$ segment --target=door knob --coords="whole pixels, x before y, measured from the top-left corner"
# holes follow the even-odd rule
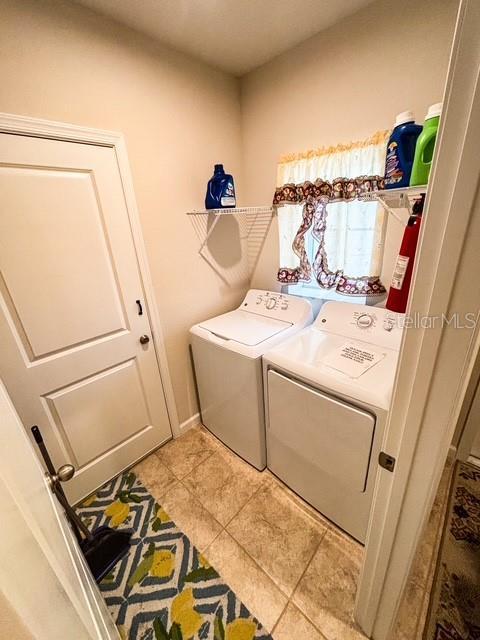
[[[60,467],[57,471],[57,477],[60,482],[66,482],[70,480],[74,475],[75,473],[75,469],[72,465],[68,464],[65,464]]]
[[[50,487],[54,492],[58,491],[60,482],[66,482],[70,480],[74,476],[75,472],[75,468],[70,464],[67,464],[60,466],[56,473],[46,472],[45,476]],[[63,495],[63,490],[60,489],[60,490]]]
[[[148,335],[145,334],[141,336],[139,340],[142,345],[149,343],[150,339]]]

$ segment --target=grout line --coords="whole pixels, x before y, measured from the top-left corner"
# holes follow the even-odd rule
[[[225,529],[224,528],[224,532],[234,541],[253,563],[259,570],[280,592],[283,595],[287,598],[287,605],[289,601],[289,598],[287,594],[280,586],[265,570],[249,552],[230,532]],[[275,627],[284,611],[283,609],[273,627],[269,634],[272,634]],[[264,626],[262,621],[260,620],[262,626]]]
[[[188,429],[178,437],[172,439],[161,445],[150,453],[156,455],[160,462],[165,466],[180,480],[183,478],[178,477],[174,470],[163,460],[160,454],[167,445],[173,446],[177,443],[182,441],[189,433],[193,433],[196,429],[197,433],[201,433],[205,436],[207,440],[210,440],[214,449],[207,457],[193,467],[184,477],[189,474],[197,467],[212,456],[217,450],[218,442],[206,429],[201,422],[196,425]]]
[[[224,526],[225,531],[230,524],[240,513],[247,505],[259,492],[264,486],[265,481],[263,478],[262,480],[257,488],[253,493],[239,509],[228,521]],[[236,541],[239,545],[238,541]]]
[[[299,585],[307,570],[310,566],[314,557],[317,553],[327,533],[328,529],[325,529],[320,539],[318,544],[315,548],[305,568],[300,577],[296,583],[291,593],[290,600],[292,599]]]
[[[164,497],[170,490],[179,485],[183,488],[198,505],[207,512],[210,517],[220,526],[220,530],[208,544],[204,549],[200,549],[200,547],[196,544],[193,545],[198,548],[202,554],[223,531],[223,526],[206,508],[181,480],[177,480],[174,485],[173,485],[165,492]],[[172,520],[177,528],[189,538],[192,543],[191,534],[187,534],[183,529],[179,527],[175,520],[172,517]],[[164,501],[158,498],[158,501],[160,504]],[[170,513],[167,512],[170,518],[171,517]]]
[[[274,626],[271,632],[270,632],[273,638],[274,632],[278,629],[278,624],[281,618],[290,604],[297,609],[300,613],[310,624],[318,633],[320,637],[320,640],[330,640],[318,627],[302,610],[299,606],[294,603],[290,598],[285,607]],[[365,640],[369,640],[366,637]]]
[[[301,496],[289,487],[278,477],[269,470],[268,471],[271,479],[275,486],[284,493],[288,500],[294,504],[309,519],[316,524],[327,528],[332,528],[332,525],[342,533],[344,533],[331,521],[318,511],[301,497]],[[354,540],[349,535],[348,537]]]
[[[218,524],[219,524],[222,529],[224,528],[221,522],[219,522],[215,516],[210,512],[194,493],[190,490],[188,486],[183,483],[183,481],[179,480],[179,482],[182,486],[196,503],[203,509],[207,512],[209,516],[213,518],[214,521]]]
[[[239,508],[226,523],[225,525],[217,520],[215,514],[211,512],[207,504],[203,503],[200,499],[196,494],[189,490],[189,491],[195,498],[218,523],[225,529],[231,522],[243,509],[248,503],[258,492],[262,488],[264,484],[263,478],[258,487],[254,492]],[[184,480],[193,473],[194,469],[184,477]],[[210,456],[204,460],[204,462],[210,458]],[[183,480],[178,481],[184,481]]]
[[[225,533],[231,537],[234,541],[244,552],[260,570],[284,596],[288,599],[288,595],[267,572],[250,553],[247,548],[244,547],[229,531],[225,530]]]
[[[220,536],[223,531],[234,540],[234,541],[248,556],[258,567],[262,572],[265,575],[270,579],[272,583],[284,593],[280,588],[258,563],[250,554],[244,546],[236,539],[234,535],[227,530],[227,527],[232,521],[243,509],[254,496],[259,492],[263,484],[263,480],[262,482],[252,495],[247,501],[233,517],[227,522],[225,526],[221,525],[224,528],[219,532],[208,546],[207,549]]]
[[[206,556],[208,555],[208,550],[212,545],[219,537],[225,530],[223,527],[214,537],[205,548],[206,549],[202,550],[202,554]]]
[[[234,518],[232,518],[224,529],[226,534],[230,536],[235,542],[253,562],[259,569],[270,581],[287,599],[285,606],[279,615],[270,633],[273,637],[273,633],[277,626],[279,621],[285,612],[290,602],[295,606],[292,599],[298,585],[305,574],[327,533],[331,527],[325,526],[324,530],[317,545],[316,545],[308,562],[304,570],[295,584],[290,594],[286,593],[285,591],[277,582],[258,562],[250,553],[248,549],[240,542],[236,538],[233,533],[229,532],[226,528]],[[305,614],[299,607],[296,607],[320,634],[323,637],[325,637],[321,631]],[[247,502],[241,510],[246,506],[261,489],[265,481],[263,481],[259,487]]]
[[[311,507],[304,508],[300,498],[290,495],[290,490],[273,475],[262,472],[257,472],[263,475],[258,487],[246,501],[228,521],[225,525],[219,522],[209,509],[182,481],[189,476],[202,464],[208,460],[216,453],[224,449],[230,451],[222,443],[214,441],[215,450],[211,454],[196,465],[183,477],[179,478],[171,468],[158,456],[160,462],[170,470],[177,479],[177,484],[179,483],[183,486],[196,502],[200,504],[215,521],[219,524],[221,528],[217,535],[212,539],[202,552],[208,557],[208,550],[223,532],[231,538],[269,581],[287,598],[287,602],[279,615],[270,632],[272,637],[290,602],[295,607],[324,639],[328,640],[326,636],[301,608],[293,602],[293,597],[300,583],[311,564],[326,535],[332,529],[331,524],[323,520],[318,520],[310,511]],[[274,487],[278,486],[285,494],[286,498],[310,520],[313,524],[322,526],[324,530],[305,567],[289,595],[265,570],[249,552],[248,548],[244,547],[227,528],[231,523],[265,486],[270,481]],[[213,439],[213,435],[207,435]],[[202,430],[202,424],[199,429]]]
[[[157,503],[161,504],[165,495],[177,485],[181,482],[173,473],[174,480],[173,483],[168,486],[161,494],[151,488],[153,486],[148,482],[146,481],[141,472],[137,471],[135,472],[137,479],[141,482]],[[132,467],[132,471],[136,467]],[[166,468],[170,471],[168,467]]]
[[[209,543],[202,552],[203,553],[207,554],[209,548],[213,543],[224,531],[229,535],[230,535],[226,528],[230,523],[240,512],[250,500],[260,489],[263,485],[265,481],[263,478],[259,485],[259,486],[250,497],[228,521],[224,526],[210,510],[206,504],[204,504],[194,492],[190,490],[188,486],[184,484],[183,480],[190,476],[195,470],[214,455],[224,450],[229,451],[221,442],[214,438],[211,434],[207,432],[207,438],[211,440],[214,447],[214,449],[208,457],[204,459],[196,465],[182,478],[178,478],[173,471],[170,469],[177,479],[177,483],[180,483],[196,502],[201,505],[214,520],[219,524],[221,528],[220,530]],[[206,430],[204,426],[200,424],[200,431],[204,431]],[[161,459],[160,461],[166,466],[167,466]],[[235,542],[239,544],[237,540],[234,538]]]
[[[178,481],[184,481],[182,480],[192,474],[195,469],[196,469],[202,464],[211,458],[218,451],[216,450],[211,451],[209,455],[201,460],[201,461],[195,464],[184,476],[180,476],[176,473],[175,473],[174,469],[169,466],[156,452],[161,450],[159,449],[154,453],[162,464],[176,477]],[[174,441],[177,442],[180,438]]]
[[[285,613],[290,603],[290,599],[288,599],[278,618],[273,626],[271,631],[270,634],[272,635],[272,639],[281,619]]]
[[[323,633],[318,627],[308,616],[293,600],[293,598],[301,581],[305,575],[320,547],[326,535],[330,528],[326,528],[322,535],[319,542],[305,568],[294,587],[289,598],[285,607],[274,628],[275,629],[281,617],[287,608],[290,603],[297,608],[300,612],[312,625],[320,634],[322,637],[327,638]]]

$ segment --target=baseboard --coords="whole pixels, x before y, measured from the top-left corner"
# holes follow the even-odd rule
[[[198,412],[192,416],[185,421],[179,424],[178,433],[174,436],[177,437],[181,435],[190,429],[196,426],[201,423],[200,413]]]
[[[449,451],[447,457],[447,461],[448,459],[451,463],[452,462],[456,459],[457,450],[457,447],[452,444],[451,444],[449,448]]]
[[[471,455],[470,455],[466,461],[480,468],[480,459],[475,456]]]

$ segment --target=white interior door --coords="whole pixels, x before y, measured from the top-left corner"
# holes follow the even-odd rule
[[[54,638],[68,638],[72,640],[113,640],[119,638],[118,633],[101,595],[88,569],[63,512],[46,484],[43,470],[3,385],[0,380],[0,489],[2,497],[2,525],[0,529],[0,543],[2,551],[0,563],[0,590],[10,606],[0,614],[0,637],[12,638],[11,616],[16,614],[16,618],[22,622],[26,637],[38,640],[50,640]],[[9,636],[2,632],[9,628]]]
[[[66,489],[69,499],[76,501],[172,436],[153,341],[141,345],[140,336],[152,337],[123,188],[114,147],[2,133],[0,137],[0,190],[2,201],[0,212],[0,341],[2,347],[0,373],[23,422],[27,427],[38,423],[56,466],[69,461],[78,471]]]

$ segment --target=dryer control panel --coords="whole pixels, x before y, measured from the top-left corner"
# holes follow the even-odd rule
[[[289,322],[293,324],[304,321],[307,317],[312,315],[312,308],[309,301],[299,297],[268,291],[252,289],[248,291],[246,296],[239,308],[244,311]]]
[[[345,302],[327,301],[322,307],[314,325],[316,329],[343,336],[348,339],[355,339],[399,351],[401,339],[404,314],[397,314],[384,308]]]

